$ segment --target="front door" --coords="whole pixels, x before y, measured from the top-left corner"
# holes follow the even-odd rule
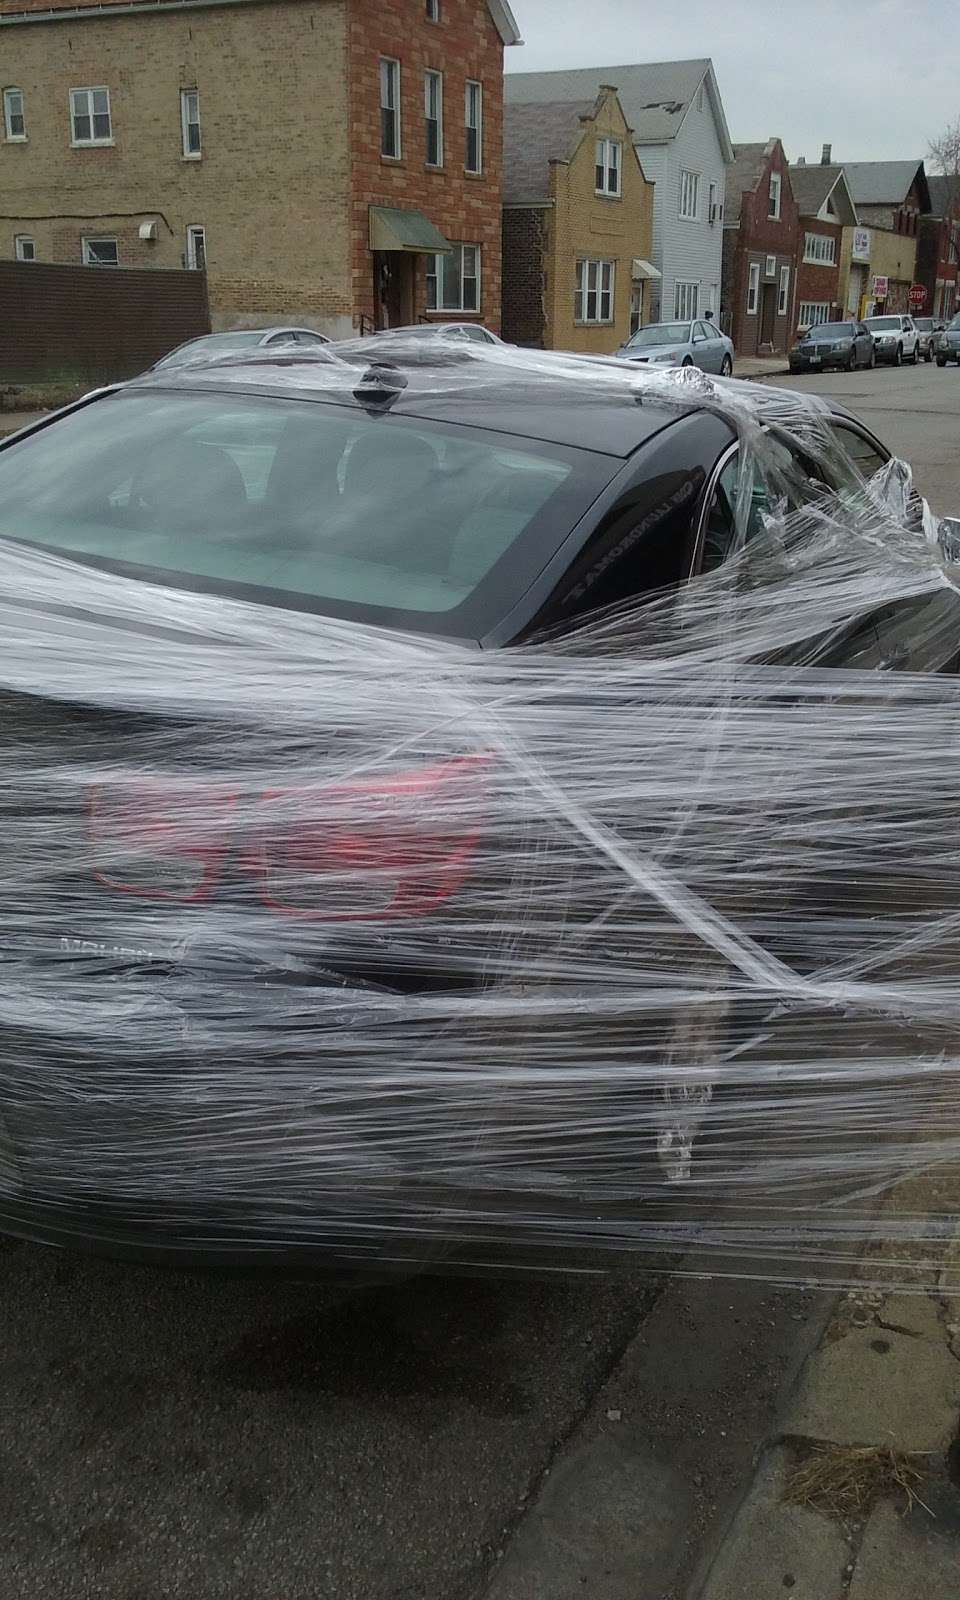
[[[765,283],[762,293],[761,329],[760,338],[761,344],[772,347],[774,340],[777,286],[773,283]]]
[[[414,254],[400,251],[374,252],[374,280],[376,316],[376,327],[382,329],[409,326],[414,320]]]

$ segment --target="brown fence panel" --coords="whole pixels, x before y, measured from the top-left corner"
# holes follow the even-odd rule
[[[0,260],[0,385],[46,382],[94,383],[126,378],[144,370],[178,343],[211,330],[205,273],[198,271],[82,266]]]

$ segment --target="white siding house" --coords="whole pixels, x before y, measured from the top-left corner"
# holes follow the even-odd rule
[[[733,151],[711,61],[703,60],[601,67],[538,73],[508,73],[505,80],[506,103],[551,103],[589,99],[605,86],[617,87],[646,178],[655,182],[653,264],[660,276],[649,284],[649,315],[652,320],[719,312],[722,257],[722,225],[726,166],[733,158]]]

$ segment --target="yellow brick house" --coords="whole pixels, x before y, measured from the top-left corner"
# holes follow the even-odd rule
[[[596,100],[508,105],[505,109],[502,331],[505,338],[518,344],[590,353],[610,353],[648,318],[648,285],[660,275],[650,262],[653,251],[653,184],[646,179],[615,86],[602,86]]]

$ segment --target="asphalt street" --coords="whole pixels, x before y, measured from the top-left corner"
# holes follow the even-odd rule
[[[678,1595],[750,1474],[758,1438],[819,1327],[823,1308],[817,1296],[740,1281],[697,1281],[639,1268],[615,1279],[527,1282],[416,1279],[384,1286],[254,1281],[126,1267],[9,1242],[0,1244],[0,1592],[4,1600],[455,1600],[558,1600],[569,1591],[605,1600],[669,1600]],[[941,512],[960,508],[960,370],[926,367],[819,378],[816,386],[841,398],[898,452],[914,457],[920,486]],[[527,1510],[547,1502],[553,1480],[554,1574],[546,1591],[529,1575],[544,1568],[546,1533]],[[812,379],[778,380],[805,389]]]

